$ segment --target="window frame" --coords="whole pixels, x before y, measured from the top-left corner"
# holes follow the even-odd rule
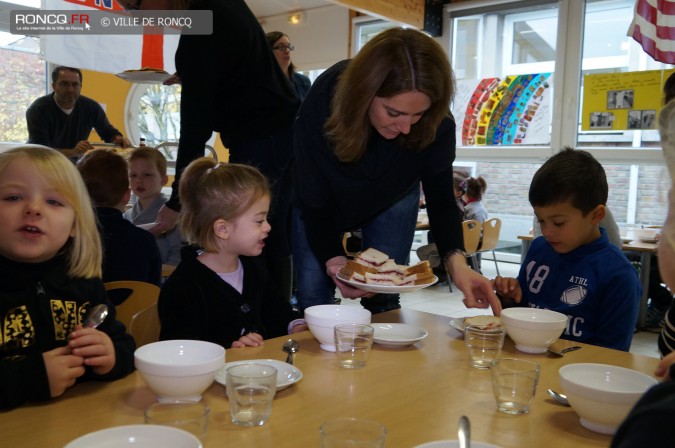
[[[580,102],[583,44],[583,36],[585,21],[586,1],[558,0],[537,1],[529,0],[486,0],[482,1],[453,3],[445,5],[443,46],[448,49],[448,55],[452,59],[453,20],[457,15],[462,17],[497,10],[503,10],[513,7],[540,6],[544,4],[558,4],[558,18],[556,52],[553,85],[552,129],[550,145],[520,147],[516,146],[457,146],[457,158],[465,160],[487,161],[541,162],[565,146],[587,150],[602,162],[620,164],[634,164],[663,165],[663,157],[660,148],[621,148],[590,146],[582,146],[577,143]]]

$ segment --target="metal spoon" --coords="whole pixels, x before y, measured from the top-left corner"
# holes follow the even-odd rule
[[[292,339],[288,339],[283,345],[283,351],[284,351],[289,354],[287,356],[286,362],[292,365],[293,365],[293,356],[299,349],[299,343]]]
[[[460,417],[459,422],[458,434],[459,448],[470,448],[470,422],[468,417],[464,415]]]
[[[108,309],[107,305],[103,304],[99,304],[90,309],[84,321],[83,327],[88,328],[95,328],[99,326],[104,321],[108,314]]]
[[[546,350],[548,353],[559,357],[563,357],[565,353],[578,350],[582,348],[581,346],[572,346],[562,350],[559,352],[557,352],[549,348]]]
[[[562,404],[566,406],[570,406],[570,405],[566,396],[566,395],[556,392],[551,389],[547,389],[548,394],[557,401]]]

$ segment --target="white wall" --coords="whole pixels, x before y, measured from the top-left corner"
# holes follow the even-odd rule
[[[348,9],[337,5],[323,7],[305,10],[305,21],[297,25],[288,24],[288,15],[271,16],[263,18],[261,22],[265,32],[280,31],[288,35],[292,44],[296,46],[292,56],[292,61],[298,70],[314,70],[327,68],[339,61],[349,57],[349,35],[350,29]]]

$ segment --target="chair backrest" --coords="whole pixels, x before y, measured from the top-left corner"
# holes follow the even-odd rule
[[[177,157],[178,142],[170,142],[161,142],[154,148],[159,150],[165,157],[170,165],[172,162],[174,165]],[[218,161],[217,153],[213,147],[207,144],[206,143],[204,154],[205,157],[211,157]]]
[[[160,330],[160,322],[158,314],[157,303],[154,303],[147,308],[138,312],[132,317],[131,322],[128,328],[128,332],[132,335],[136,343],[137,348],[152,342],[155,342],[159,340]]]
[[[157,285],[138,281],[125,280],[123,281],[117,281],[107,282],[104,284],[107,291],[115,289],[123,289],[130,290],[131,293],[124,302],[116,306],[117,320],[121,321],[128,329],[134,315],[138,312],[147,308],[158,301],[160,289]]]
[[[498,218],[493,218],[487,220],[483,222],[482,227],[482,240],[481,245],[479,251],[491,251],[495,249],[498,244],[502,221]]]
[[[477,251],[481,236],[481,225],[478,221],[474,220],[467,220],[462,222],[463,231],[464,245],[464,249],[467,255],[471,255]]]

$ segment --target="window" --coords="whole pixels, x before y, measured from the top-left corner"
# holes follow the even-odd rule
[[[667,69],[667,66],[651,59],[633,39],[626,34],[633,16],[634,2],[630,0],[596,0],[587,2],[583,32],[585,37],[583,42],[579,118],[580,123],[583,113],[592,113],[582,109],[585,76],[606,73],[627,74],[625,73]],[[623,125],[624,130],[608,131],[579,130],[577,137],[577,145],[586,147],[639,148],[660,147],[660,138],[657,130],[626,130]],[[606,115],[613,114],[610,110]]]
[[[489,8],[483,13],[477,14],[475,9],[452,14],[452,62],[457,82],[457,91],[452,109],[457,122],[458,141],[465,147],[477,146],[482,147],[507,146],[531,147],[551,144],[553,80],[556,57],[558,10],[556,3],[539,2],[541,5],[505,9]]]
[[[135,101],[131,104],[136,104],[136,109],[131,111],[132,119],[135,123],[139,133],[139,138],[145,138],[146,145],[153,146],[166,141],[178,141],[180,133],[180,101],[181,85],[165,86],[158,84],[151,85],[135,86],[131,96]],[[140,98],[136,99],[140,94]]]
[[[34,37],[15,35],[0,30],[0,142],[25,142],[28,138],[28,134],[25,113],[27,109],[34,100],[46,93],[47,89],[47,73],[46,63],[39,58],[39,40]]]
[[[130,90],[127,101],[127,121],[126,125],[130,133],[129,137],[133,142],[145,137],[147,146],[155,146],[163,142],[177,142],[180,136],[180,106],[181,86],[178,84],[170,86],[166,86],[159,84],[135,84]],[[175,159],[175,146],[173,151],[165,154],[170,161]],[[206,144],[213,146],[216,138],[215,132]]]
[[[609,207],[620,226],[639,224],[661,224],[665,217],[666,194],[669,184],[660,149],[658,132],[653,129],[608,129],[582,130],[584,76],[600,74],[626,74],[668,69],[672,67],[653,61],[626,33],[633,15],[634,0],[592,0],[563,2],[506,0],[502,1],[487,1],[480,7],[470,4],[454,3],[447,6],[450,33],[445,35],[457,81],[459,95],[452,107],[454,116],[463,117],[481,80],[494,78],[501,82],[510,77],[548,73],[548,102],[540,103],[539,108],[548,108],[549,117],[539,120],[539,129],[547,135],[547,140],[492,143],[460,138],[464,123],[458,123],[458,163],[476,161],[475,173],[486,178],[488,186],[484,199],[489,214],[503,219],[501,240],[517,242],[516,235],[526,233],[532,225],[533,213],[527,198],[530,180],[545,158],[563,146],[567,145],[592,152],[605,168],[610,186]]]
[[[472,151],[473,156],[490,158],[508,156],[533,160],[543,158],[554,149],[566,145],[587,148],[600,158],[624,163],[638,158],[651,163],[660,163],[658,130],[636,125],[635,112],[630,118],[626,112],[617,113],[621,126],[600,126],[595,130],[582,129],[582,117],[590,116],[590,111],[584,111],[584,76],[607,73],[629,74],[651,70],[662,70],[671,68],[652,60],[626,32],[633,17],[634,0],[591,0],[568,2],[508,0],[502,2],[488,2],[482,7],[462,3],[448,5],[451,56],[460,95],[453,106],[454,115],[463,120],[470,111],[467,107],[476,91],[486,87],[480,81],[496,79],[499,83],[489,87],[494,90],[518,76],[551,73],[544,101],[536,105],[537,111],[531,118],[530,127],[548,135],[547,142],[539,137],[498,140],[473,137],[462,139],[462,148],[479,147],[485,150],[478,153]],[[467,123],[463,131],[477,133],[480,127]],[[521,120],[510,120],[511,126],[520,128]],[[490,132],[490,122],[484,121],[485,131]],[[465,123],[458,123],[458,133]],[[653,117],[654,111],[650,109],[648,118]],[[492,125],[498,121],[492,114]]]
[[[379,19],[375,19],[369,16],[360,16],[353,19],[352,56],[356,54],[370,39],[382,31],[397,25],[396,23]]]

